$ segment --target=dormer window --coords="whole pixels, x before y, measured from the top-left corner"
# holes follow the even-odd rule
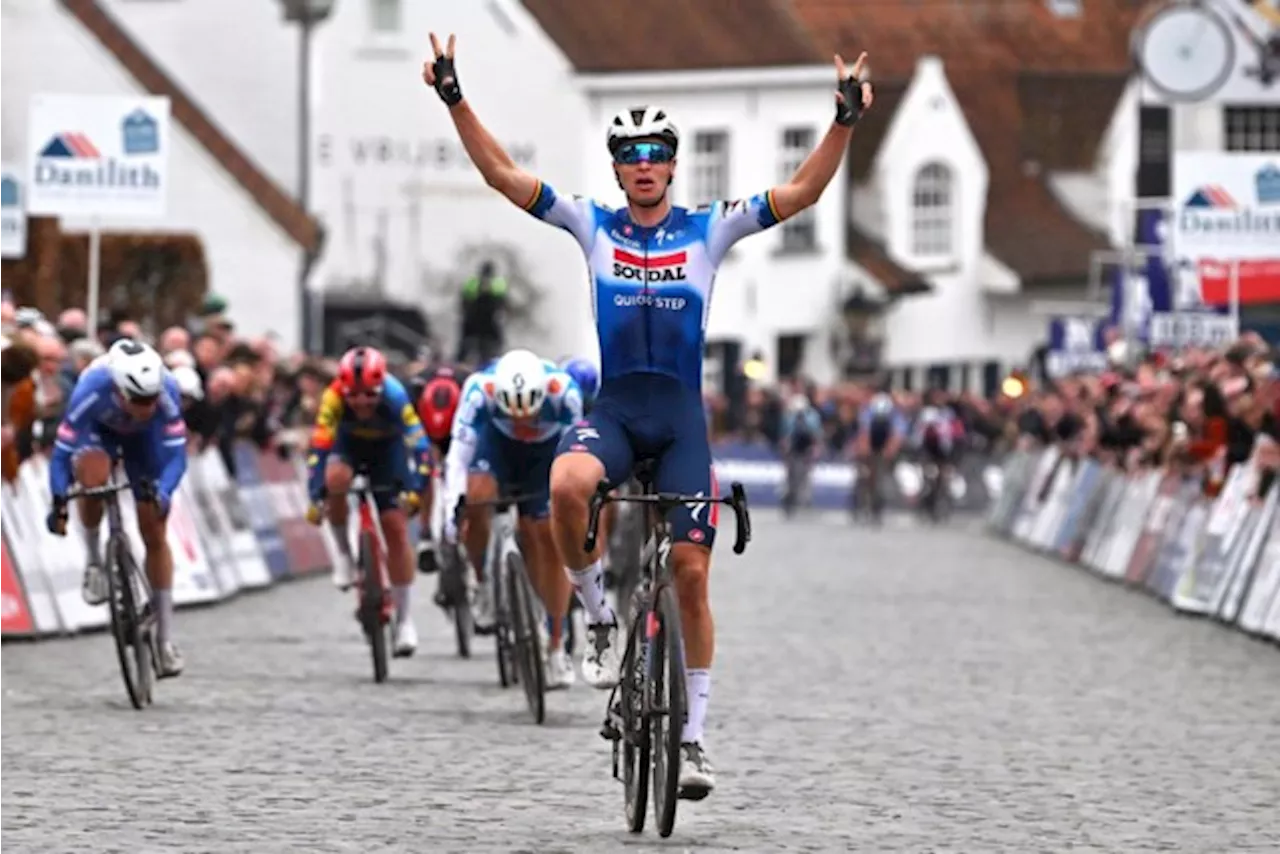
[[[912,188],[911,245],[912,254],[922,259],[948,259],[954,252],[955,212],[952,170],[944,164],[934,162],[925,165],[917,172]]]

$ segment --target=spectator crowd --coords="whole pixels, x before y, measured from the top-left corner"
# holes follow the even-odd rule
[[[899,410],[911,423],[927,407],[949,407],[963,426],[964,441],[958,452],[998,457],[1016,448],[1027,449],[1056,444],[1072,458],[1087,456],[1130,472],[1143,467],[1174,467],[1202,479],[1206,495],[1217,495],[1230,467],[1252,459],[1261,475],[1258,494],[1266,493],[1280,464],[1280,355],[1255,334],[1247,332],[1226,348],[1153,351],[1112,363],[1106,372],[1077,374],[1051,379],[1020,371],[1009,375],[995,396],[945,390],[893,391],[870,382],[850,382],[824,388],[799,380],[786,380],[777,388],[749,387],[740,413],[723,396],[707,395],[707,409],[712,432],[717,438],[780,447],[786,410],[810,404],[820,415],[819,454],[828,458],[848,458],[857,434],[859,410],[880,390],[890,391]]]
[[[935,389],[892,392],[900,411],[911,420],[926,406],[951,408],[964,427],[963,453],[1001,454],[1012,449],[1058,444],[1073,456],[1087,455],[1129,471],[1144,466],[1176,466],[1203,477],[1206,494],[1216,494],[1230,466],[1253,459],[1269,485],[1280,460],[1280,385],[1274,353],[1259,336],[1247,332],[1227,348],[1150,352],[1102,373],[1033,380],[1023,372],[1009,376],[995,396]],[[171,327],[149,337],[138,319],[117,315],[90,335],[85,311],[67,308],[52,322],[34,309],[17,307],[6,297],[3,301],[3,477],[11,483],[21,460],[48,447],[78,375],[116,339],[129,337],[154,343],[182,388],[187,422],[195,449],[216,446],[234,474],[233,444],[238,438],[283,448],[304,446],[320,397],[337,367],[331,360],[281,352],[272,337],[239,338],[220,298],[211,297],[187,327]],[[705,400],[712,439],[780,446],[787,408],[803,400],[819,412],[821,429],[815,448],[828,458],[847,456],[857,433],[858,412],[880,388],[870,382],[850,382],[824,387],[789,378],[773,388],[753,383],[734,401],[708,389]],[[414,394],[432,359],[424,350],[416,360],[391,364]]]

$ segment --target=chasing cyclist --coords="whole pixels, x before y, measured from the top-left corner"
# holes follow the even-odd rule
[[[161,356],[150,346],[128,339],[120,339],[79,377],[57,430],[50,467],[50,488],[53,500],[46,526],[54,534],[64,536],[68,519],[68,492],[74,479],[87,489],[106,485],[116,464],[122,461],[135,499],[137,520],[146,553],[145,564],[157,618],[157,677],[179,676],[185,666],[182,655],[172,639],[173,605],[173,561],[167,538],[167,520],[171,502],[187,469],[186,432],[179,384],[165,369]],[[86,603],[97,606],[108,599],[108,583],[103,567],[100,526],[103,510],[103,499],[81,498],[78,505],[89,559],[81,592]]]
[[[867,404],[861,408],[858,414],[856,439],[854,444],[856,460],[858,464],[858,481],[855,485],[855,502],[859,493],[867,498],[873,518],[879,519],[883,506],[883,496],[880,479],[901,450],[909,435],[909,422],[889,393],[881,391],[875,394]],[[866,489],[857,488],[860,483],[865,483]]]
[[[410,596],[414,575],[414,553],[409,543],[407,514],[400,503],[416,504],[430,473],[429,444],[409,395],[400,381],[388,373],[385,356],[373,347],[355,347],[341,357],[337,377],[324,392],[319,405],[308,454],[309,520],[318,524],[322,501],[339,551],[333,567],[333,580],[338,589],[347,590],[354,581],[354,562],[348,528],[349,502],[347,493],[357,468],[366,470],[374,494],[385,539],[394,606],[394,656],[412,656],[419,641],[411,616]]]
[[[454,36],[443,49],[432,33],[433,57],[424,63],[423,77],[448,107],[461,142],[488,185],[531,214],[572,234],[589,265],[604,383],[589,419],[565,435],[551,476],[552,510],[559,551],[588,616],[591,639],[583,662],[583,678],[596,688],[608,689],[617,683],[620,660],[617,620],[604,595],[600,555],[583,553],[589,499],[602,477],[618,485],[630,478],[637,455],[656,458],[655,483],[659,490],[712,496],[715,486],[700,388],[706,318],[716,269],[736,240],[766,229],[816,203],[843,161],[854,123],[873,100],[870,84],[859,82],[866,54],[849,71],[840,57],[835,57],[837,80],[835,123],[788,182],[749,199],[717,202],[695,211],[674,207],[668,194],[680,137],[667,113],[654,105],[625,110],[612,117],[606,137],[616,179],[627,197],[626,207],[618,211],[588,199],[563,196],[516,165],[463,99],[454,63]],[[716,521],[715,504],[673,509],[673,562],[685,642],[689,712],[682,736],[681,795],[694,800],[707,796],[715,780],[702,743],[714,645],[714,627],[708,601],[708,568]]]
[[[472,375],[465,385],[453,426],[452,443],[445,461],[445,538],[456,543],[458,534],[455,507],[464,493],[467,500],[465,545],[480,582],[476,591],[476,629],[489,629],[494,623],[492,596],[483,576],[492,508],[471,504],[495,500],[501,494],[526,496],[518,505],[521,546],[532,583],[551,619],[546,672],[547,688],[566,688],[574,681],[573,665],[563,647],[563,623],[572,593],[568,581],[560,568],[548,518],[550,470],[563,432],[582,419],[581,395],[573,378],[528,350],[518,349],[504,354],[493,367]]]
[[[462,376],[450,367],[437,367],[424,376],[425,381],[417,401],[417,410],[431,446],[432,469],[440,472],[449,449],[453,421],[461,396]],[[437,532],[433,531],[434,492],[432,479],[428,478],[423,491],[420,518],[420,538],[418,546],[418,563],[421,570],[428,573],[435,571],[438,565],[434,539]]]

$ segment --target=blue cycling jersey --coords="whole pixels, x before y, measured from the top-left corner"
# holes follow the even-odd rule
[[[155,485],[158,495],[167,502],[178,487],[187,467],[186,441],[187,435],[181,407],[181,394],[176,380],[166,371],[158,404],[149,418],[136,420],[125,410],[109,369],[100,363],[87,369],[79,378],[68,402],[64,416],[57,430],[50,466],[50,489],[53,496],[65,496],[74,481],[72,466],[73,455],[80,448],[97,444],[106,437],[124,444],[125,455],[147,456],[148,466],[155,476]]]
[[[771,191],[744,200],[714,203],[694,211],[674,206],[662,224],[649,228],[633,224],[626,209],[616,211],[590,199],[561,197],[548,185],[540,183],[527,208],[531,214],[574,235],[588,263],[601,357],[603,384],[632,373],[656,373],[670,376],[700,393],[704,336],[716,270],[731,246],[739,239],[771,227],[780,221]]]
[[[572,377],[549,362],[544,362],[547,370],[546,396],[538,415],[529,419],[515,420],[498,408],[494,395],[495,370],[492,366],[471,375],[464,384],[454,417],[449,451],[445,463],[446,488],[453,501],[465,491],[468,471],[475,457],[483,433],[491,428],[514,442],[533,445],[558,439],[565,429],[583,418],[583,405],[581,392]]]

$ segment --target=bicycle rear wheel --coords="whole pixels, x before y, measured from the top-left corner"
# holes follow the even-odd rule
[[[637,834],[643,831],[646,819],[649,791],[651,752],[652,746],[650,720],[645,710],[646,681],[645,645],[642,641],[648,606],[638,607],[635,621],[628,633],[627,643],[622,660],[618,689],[622,728],[625,812],[629,831]]]
[[[360,546],[361,588],[359,609],[362,628],[370,645],[375,683],[382,683],[388,678],[388,638],[389,626],[383,622],[383,592],[378,566],[378,556],[375,541],[370,533],[362,532],[360,536]]]
[[[684,667],[684,651],[679,609],[675,589],[665,584],[658,592],[655,625],[649,626],[649,685],[651,692],[653,757],[654,815],[661,838],[670,837],[674,827],[679,789],[679,773],[681,758],[681,740],[686,717],[687,701]]]
[[[514,552],[508,555],[505,571],[515,657],[529,710],[535,723],[542,724],[545,719],[545,673],[538,628],[538,610],[535,606],[533,590],[526,573],[522,557]]]
[[[152,702],[152,640],[145,628],[142,610],[139,606],[135,578],[139,571],[127,540],[120,534],[112,536],[108,544],[106,573],[108,582],[108,597],[110,621],[122,675],[131,703],[135,709],[141,710]]]

